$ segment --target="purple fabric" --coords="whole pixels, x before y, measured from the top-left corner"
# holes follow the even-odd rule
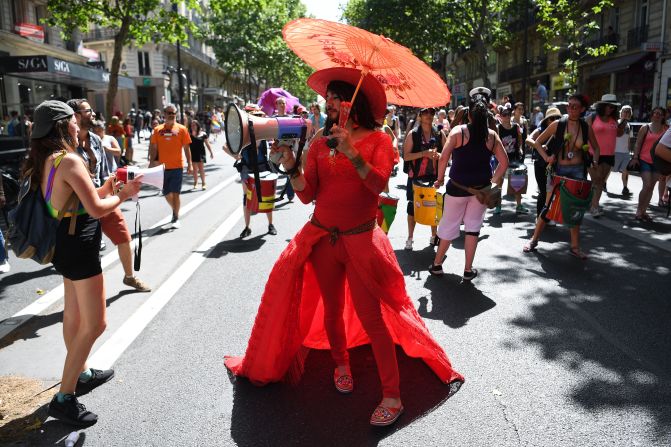
[[[288,92],[281,88],[270,88],[262,93],[258,102],[258,106],[269,116],[275,115],[275,100],[279,97],[283,97],[285,98],[287,114],[291,114],[294,106],[296,105],[300,105],[299,99],[295,97]]]

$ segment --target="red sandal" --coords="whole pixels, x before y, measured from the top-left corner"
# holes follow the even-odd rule
[[[403,412],[405,407],[401,406],[397,408],[390,407],[386,407],[382,405],[378,405],[378,406],[373,413],[370,420],[370,424],[376,426],[388,426],[394,423],[400,416]]]
[[[350,373],[340,374],[337,367],[334,372],[334,384],[337,391],[343,394],[348,394],[353,392],[353,379]]]

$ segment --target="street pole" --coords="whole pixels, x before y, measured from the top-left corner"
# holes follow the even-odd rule
[[[184,124],[184,116],[183,93],[183,83],[181,61],[181,45],[179,41],[177,43],[177,65],[178,87],[178,96],[180,111],[180,124]]]

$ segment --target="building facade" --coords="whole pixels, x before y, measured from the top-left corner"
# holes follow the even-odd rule
[[[89,92],[105,92],[109,83],[109,74],[87,63],[91,57],[77,42],[76,38],[69,40],[63,40],[58,29],[45,26],[39,22],[47,15],[46,0],[0,0],[0,112],[4,116],[13,111],[21,113],[30,113],[35,106],[44,100],[57,98],[66,99],[77,97],[86,97]],[[130,79],[122,78],[119,83],[120,91],[127,91],[134,88]]]

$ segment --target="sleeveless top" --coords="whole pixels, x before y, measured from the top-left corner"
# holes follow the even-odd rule
[[[615,147],[617,135],[617,120],[610,118],[606,121],[604,121],[599,117],[595,115],[592,121],[591,126],[594,133],[600,149],[600,156],[613,156],[615,152]],[[593,153],[593,149],[590,144],[590,152]]]
[[[648,124],[646,133],[645,138],[641,147],[639,155],[639,159],[647,163],[652,164],[653,162],[651,152],[656,141],[664,134],[665,130],[664,125],[659,133],[652,133],[650,128]]]
[[[510,161],[519,161],[520,151],[519,139],[518,138],[520,134],[520,126],[516,123],[512,123],[510,129],[505,128],[502,124],[497,125],[497,130],[502,142],[504,149],[508,155]]]
[[[55,159],[49,173],[47,186],[45,200],[48,212],[52,217],[57,218],[59,213],[59,210],[52,206],[51,199],[52,193],[55,174],[57,168],[66,154],[65,150]],[[64,213],[63,217],[70,217],[73,215],[83,215],[87,213],[80,201],[79,207],[74,213],[73,210],[69,210]]]
[[[475,143],[472,137],[473,133],[471,125],[467,125],[470,137],[466,144],[454,149],[452,153],[452,165],[449,172],[450,178],[465,186],[472,187],[477,187],[489,184],[492,174],[490,163],[492,152],[487,148],[486,143]],[[471,194],[457,187],[450,182],[447,183],[446,191],[449,195],[456,196],[467,196]],[[464,131],[461,127],[462,141],[464,137]]]

